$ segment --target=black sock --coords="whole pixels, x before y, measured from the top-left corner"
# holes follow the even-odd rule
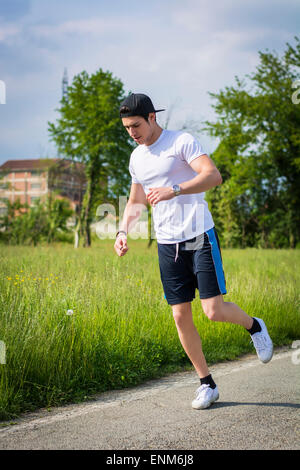
[[[213,389],[217,388],[216,387],[216,385],[213,379],[212,378],[211,374],[203,378],[200,378],[201,385],[206,384],[207,384]]]
[[[261,331],[261,327],[258,321],[254,318],[253,319],[253,324],[251,328],[246,330],[251,334],[249,335],[252,335],[256,333]]]

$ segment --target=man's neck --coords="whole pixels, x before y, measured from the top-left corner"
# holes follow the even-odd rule
[[[147,146],[153,145],[159,138],[163,130],[159,125],[156,125],[152,134],[146,144],[146,141],[145,144]]]

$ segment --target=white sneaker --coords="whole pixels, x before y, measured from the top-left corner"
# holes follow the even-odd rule
[[[251,335],[252,341],[255,348],[258,356],[260,360],[264,363],[266,363],[270,361],[273,355],[273,344],[271,339],[268,333],[268,331],[264,322],[262,319],[256,318],[259,323],[261,327],[261,331]]]
[[[218,388],[213,389],[208,385],[210,384],[203,384],[197,389],[196,393],[196,397],[193,401],[192,403],[192,407],[196,409],[203,409],[207,408],[213,403],[219,399],[219,395]]]

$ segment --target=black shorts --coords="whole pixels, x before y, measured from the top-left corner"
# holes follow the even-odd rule
[[[186,302],[191,302],[195,297],[195,289],[198,287],[200,299],[204,299],[226,294],[226,285],[218,236],[215,227],[194,238],[183,242],[172,244],[162,244],[158,243],[158,251],[161,279],[168,304],[173,305]]]

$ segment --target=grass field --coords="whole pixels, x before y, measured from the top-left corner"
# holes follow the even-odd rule
[[[113,251],[113,240],[97,240],[90,249],[80,248],[76,250],[70,245],[59,245],[40,247],[1,246],[0,340],[2,344],[2,362],[5,355],[5,363],[0,364],[0,419],[12,418],[27,410],[83,400],[97,392],[131,386],[172,371],[191,366],[180,344],[170,308],[166,303],[161,285],[155,244],[148,250],[146,241],[138,240],[130,242],[130,250],[124,258],[118,258]],[[299,286],[300,277],[299,268],[300,251],[247,249],[243,250],[226,250],[222,252],[228,292],[224,299],[236,303],[250,315],[262,317],[266,323],[275,345],[290,344],[292,340],[300,339]],[[204,351],[209,364],[219,361],[230,360],[253,350],[248,333],[238,325],[210,322],[202,312],[200,301],[197,297],[193,304],[194,318],[202,339]]]

